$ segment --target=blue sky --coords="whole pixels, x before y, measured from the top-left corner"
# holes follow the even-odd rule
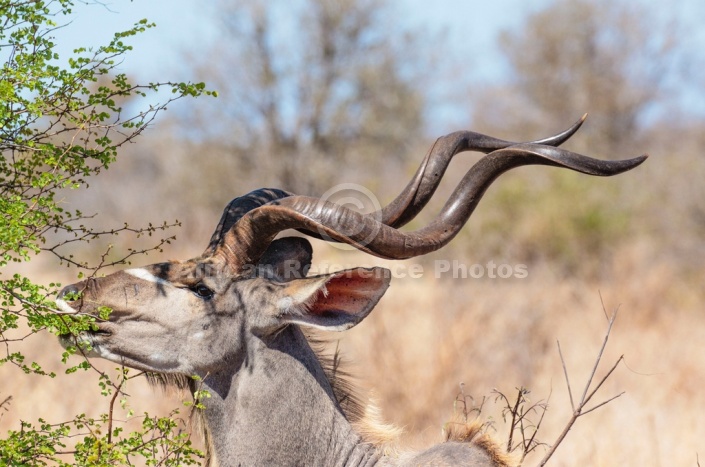
[[[135,51],[127,57],[120,69],[143,80],[194,80],[193,75],[184,57],[184,52],[195,54],[208,49],[207,44],[218,39],[210,10],[210,2],[194,0],[106,0],[103,5],[77,5],[70,25],[56,33],[61,53],[64,58],[72,48],[84,45],[100,45],[108,42],[114,32],[126,29],[144,17],[157,23],[157,27],[134,39]],[[389,19],[401,21],[412,27],[422,26],[434,32],[444,31],[452,48],[449,52],[459,56],[469,55],[467,70],[463,70],[465,78],[473,82],[485,82],[503,78],[506,71],[497,56],[496,38],[501,31],[521,26],[528,15],[545,7],[552,0],[497,0],[491,1],[457,0],[395,0],[397,16]],[[705,0],[674,0],[658,4],[663,18],[677,21],[690,31],[687,35],[687,47],[705,52],[705,29],[699,25],[705,20]],[[680,98],[694,115],[705,116],[705,82],[700,87],[684,90]],[[631,0],[646,2],[650,0]]]
[[[100,5],[77,5],[70,26],[57,33],[64,52],[68,52],[71,48],[86,44],[103,44],[111,38],[113,32],[125,29],[144,17],[156,23],[157,27],[139,37],[136,50],[124,64],[126,71],[147,77],[158,72],[162,78],[164,69],[188,76],[188,69],[180,65],[183,50],[197,53],[200,44],[205,44],[217,39],[210,14],[208,3],[195,0],[112,0]],[[463,0],[440,0],[430,7],[428,0],[396,0],[396,11],[403,16],[402,21],[411,26],[423,25],[433,31],[446,31],[451,43],[459,44],[457,52],[464,50],[472,51],[474,58],[483,64],[474,71],[489,76],[501,72],[493,58],[495,38],[500,31],[520,24],[527,14],[548,4],[549,0],[522,1],[518,0],[503,0],[491,2],[479,2]]]

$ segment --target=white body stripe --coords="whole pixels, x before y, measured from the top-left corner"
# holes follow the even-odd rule
[[[171,285],[171,283],[161,278],[157,277],[150,273],[146,270],[141,268],[136,268],[134,269],[130,269],[124,270],[124,272],[131,275],[135,277],[149,282],[166,285]]]

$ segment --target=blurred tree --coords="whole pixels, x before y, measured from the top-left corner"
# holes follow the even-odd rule
[[[219,186],[229,187],[234,179],[257,179],[257,185],[270,184],[305,194],[319,193],[340,178],[341,165],[345,163],[345,170],[355,172],[354,164],[361,164],[373,157],[401,157],[421,129],[423,101],[418,76],[423,63],[418,48],[413,46],[414,37],[399,30],[389,21],[389,6],[385,0],[344,0],[254,1],[220,0],[215,10],[222,28],[222,37],[199,66],[200,78],[213,85],[221,94],[217,104],[200,108],[203,113],[184,116],[192,132],[187,136],[202,150],[206,147],[213,167],[205,167]]]
[[[525,139],[564,127],[584,112],[590,112],[586,126],[565,145],[576,151],[604,158],[632,156],[653,148],[653,133],[659,133],[654,110],[666,108],[682,51],[682,32],[649,5],[617,0],[556,0],[543,10],[528,17],[525,24],[502,34],[499,40],[511,73],[508,81],[479,88],[473,96],[474,110],[473,127],[491,134],[505,134],[514,139]],[[633,199],[635,174],[612,181],[601,181],[602,188],[596,188],[594,180],[584,180],[575,174],[556,171],[539,172],[526,169],[513,174],[488,195],[486,215],[480,214],[479,219],[487,254],[508,255],[529,263],[547,259],[569,271],[599,272],[601,263],[626,236],[639,208]],[[512,225],[512,242],[504,242],[503,226]],[[655,161],[650,161],[640,173],[642,182]],[[535,216],[517,216],[517,212],[535,212]]]
[[[603,0],[557,0],[543,10],[529,17],[525,25],[515,30],[507,31],[500,37],[501,48],[506,55],[513,78],[509,83],[484,89],[475,116],[478,123],[487,127],[519,130],[523,126],[525,134],[533,134],[541,129],[560,127],[585,112],[592,114],[589,123],[575,140],[581,150],[589,148],[591,152],[617,156],[625,149],[631,151],[646,112],[667,96],[669,78],[674,71],[678,38],[674,26],[658,16],[653,8],[632,2]]]

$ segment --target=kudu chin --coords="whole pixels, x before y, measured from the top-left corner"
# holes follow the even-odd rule
[[[390,284],[389,270],[357,268],[323,275],[306,276],[313,252],[308,241],[300,237],[274,238],[285,229],[295,229],[310,236],[348,244],[366,253],[388,259],[413,258],[436,250],[449,243],[465,224],[490,184],[502,173],[522,165],[545,165],[565,168],[590,175],[613,176],[642,164],[647,156],[615,161],[599,160],[557,148],[581,127],[584,117],[566,131],[546,139],[525,143],[514,143],[467,131],[452,133],[437,140],[402,193],[378,212],[363,214],[330,202],[277,189],[260,189],[233,200],[227,206],[203,255],[189,260],[155,264],[77,283],[65,288],[56,302],[63,310],[97,314],[101,307],[113,309],[108,320],[98,322],[94,329],[75,336],[62,336],[63,345],[89,344],[91,355],[149,372],[171,375],[199,376],[211,397],[203,401],[210,464],[222,466],[454,465],[475,466],[509,466],[512,460],[479,433],[442,443],[420,453],[398,453],[383,448],[363,427],[367,413],[341,379],[315,352],[301,330],[306,327],[340,331],[356,325],[370,313]],[[487,154],[468,171],[436,218],[416,232],[399,230],[427,205],[454,155],[464,151],[477,151]]]

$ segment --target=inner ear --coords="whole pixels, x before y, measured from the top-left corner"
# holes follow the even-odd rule
[[[391,277],[390,271],[383,268],[357,268],[326,275],[317,276],[294,281],[285,288],[283,297],[278,304],[280,312],[279,320],[285,323],[293,323],[328,330],[341,331],[356,325],[369,314],[388,288]]]
[[[265,277],[269,279],[276,279],[281,282],[288,282],[294,279],[300,279],[305,277],[311,265],[312,257],[312,248],[310,242],[304,238],[298,237],[285,237],[273,241],[263,255],[257,266],[257,275],[260,277]]]

